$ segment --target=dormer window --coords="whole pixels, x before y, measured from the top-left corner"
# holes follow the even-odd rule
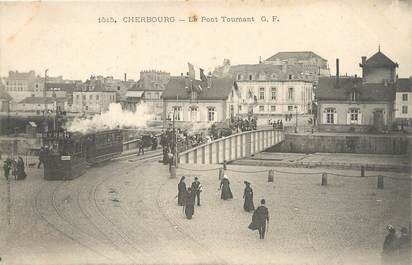
[[[249,74],[249,79],[250,81],[253,80],[253,75],[251,74]]]
[[[237,76],[237,80],[241,80],[241,74],[238,74]]]
[[[358,101],[359,97],[359,92],[353,91],[352,93],[351,91],[350,98],[351,96],[351,101]]]

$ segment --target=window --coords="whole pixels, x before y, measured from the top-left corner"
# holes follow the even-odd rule
[[[174,106],[173,109],[174,115],[174,119],[178,121],[180,121],[182,117],[182,108],[179,106]]]
[[[242,106],[240,104],[238,107],[239,112],[240,111],[242,110]]]
[[[272,100],[276,100],[276,87],[272,87],[271,90],[271,98]]]
[[[241,80],[241,75],[239,73],[237,76],[237,80]]]
[[[350,112],[350,124],[355,124],[359,123],[359,116],[360,112],[359,109],[350,109],[349,114]]]
[[[408,94],[402,94],[402,100],[404,101],[408,101]]]
[[[288,111],[293,111],[293,106],[288,106]]]
[[[292,75],[290,75],[288,77],[290,81],[292,79]]]
[[[99,95],[96,95],[96,100],[99,100]]]
[[[351,101],[357,101],[359,97],[359,93],[355,91],[354,90],[351,94]]]
[[[408,106],[402,106],[402,114],[407,114],[408,112]]]
[[[189,115],[190,121],[198,121],[198,107],[196,106],[191,106],[193,107],[189,107],[189,111],[190,117]]]
[[[265,88],[261,87],[260,90],[259,94],[259,98],[260,100],[264,100],[265,98]]]
[[[259,110],[260,112],[264,112],[264,106],[262,104],[260,107],[259,105]]]
[[[85,100],[86,100],[86,95],[83,95],[82,99]]]
[[[249,76],[249,80],[253,80],[253,77],[250,73]]]
[[[89,95],[89,100],[92,100],[93,99],[93,95]]]
[[[328,108],[325,110],[326,114],[326,118],[325,122],[328,124],[335,124],[336,120],[336,109],[334,108]]]
[[[294,91],[293,87],[290,87],[288,90],[288,100],[293,100],[294,98]]]
[[[216,117],[216,108],[214,107],[208,107],[208,121],[210,122],[215,121]]]
[[[273,105],[271,107],[271,112],[275,112],[276,111],[276,107],[277,106]]]

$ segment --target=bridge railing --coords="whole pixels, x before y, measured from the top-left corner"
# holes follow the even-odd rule
[[[230,161],[253,155],[279,143],[284,140],[284,134],[283,130],[264,129],[262,130],[248,131],[224,137],[208,143],[203,144],[179,153],[178,158],[178,164],[211,164],[222,163],[225,161]]]

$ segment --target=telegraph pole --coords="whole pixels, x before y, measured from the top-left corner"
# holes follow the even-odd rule
[[[46,119],[47,106],[46,99],[46,91],[47,79],[47,75],[48,69],[45,70],[44,85],[43,92],[44,108],[43,116],[44,126],[44,131],[48,131],[48,121]]]

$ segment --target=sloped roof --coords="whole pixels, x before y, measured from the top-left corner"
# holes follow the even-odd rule
[[[191,98],[191,85],[195,89],[202,88],[198,95],[198,100],[222,100],[226,99],[230,94],[235,83],[233,78],[211,78],[211,85],[208,89],[207,82],[198,80],[194,80],[186,77],[179,76],[177,77],[172,77],[169,81],[163,94],[163,99],[176,100],[177,98],[183,100]]]
[[[398,67],[398,64],[394,62],[381,52],[379,50],[378,52],[368,59],[366,61],[363,66],[370,67],[386,67],[384,66],[391,67]]]
[[[1,89],[0,90],[0,99],[8,100],[8,101],[12,100],[12,97],[5,91]]]
[[[76,89],[76,84],[74,83],[46,83],[46,89],[48,90],[55,89],[57,88],[61,90],[59,91],[69,91],[67,92],[75,91]]]
[[[138,91],[130,90],[126,92],[125,97],[134,97],[141,98],[144,92],[145,91]]]
[[[276,74],[276,80],[289,80],[289,75],[293,75],[293,79],[306,79],[304,72],[299,66],[292,65],[282,66],[281,65],[265,64],[263,63],[261,64],[236,65],[230,67],[229,72],[234,75],[241,74],[251,74],[255,75],[259,74],[264,74],[268,77],[265,79],[271,79],[272,74]],[[281,70],[285,66],[286,71]],[[255,77],[254,78],[256,81]]]
[[[293,52],[279,52],[267,59],[265,60],[267,61],[284,60],[292,58],[296,58],[298,60],[307,60],[311,58],[318,58],[323,60],[326,61],[326,60],[315,53],[311,51],[295,51]]]
[[[397,80],[396,87],[396,91],[399,92],[412,92],[412,78],[400,78]]]
[[[351,91],[359,91],[359,101],[393,101],[395,98],[395,89],[393,85],[386,86],[383,84],[362,84],[362,78],[344,77],[339,78],[339,87],[336,87],[336,77],[321,77],[317,88],[315,91],[315,96],[317,100],[329,100],[348,101]]]
[[[143,78],[145,79],[141,79],[128,90],[131,91],[162,91],[165,89],[166,85],[161,82],[156,82],[151,80],[147,78]]]
[[[62,98],[44,97],[28,97],[19,102],[19,104],[52,104],[56,101],[58,102],[62,102],[66,101],[66,98]]]

